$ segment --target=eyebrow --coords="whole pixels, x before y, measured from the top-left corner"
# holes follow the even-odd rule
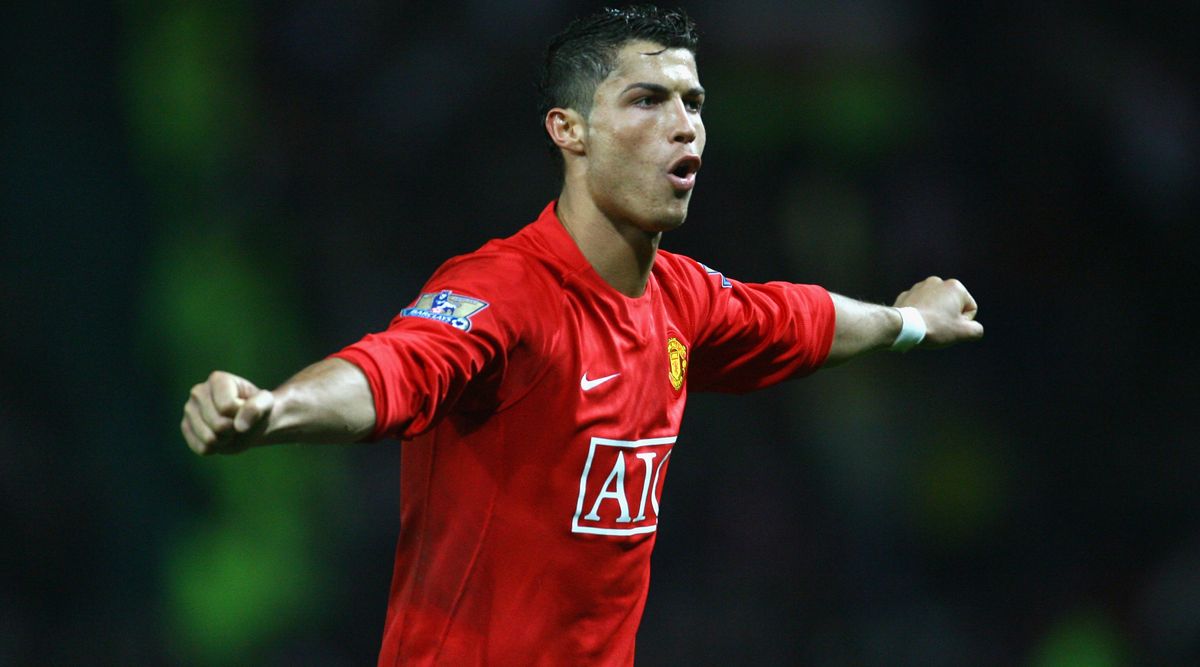
[[[671,90],[662,85],[648,82],[637,82],[627,86],[620,92],[623,94],[628,91],[637,88],[641,88],[657,94],[669,94]],[[704,96],[705,92],[704,87],[696,86],[686,91],[685,96]]]

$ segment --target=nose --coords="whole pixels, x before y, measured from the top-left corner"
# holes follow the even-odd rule
[[[672,141],[688,144],[692,143],[697,139],[696,121],[686,107],[683,100],[676,96],[673,106],[673,114]]]

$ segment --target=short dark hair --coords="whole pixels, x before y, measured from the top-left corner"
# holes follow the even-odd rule
[[[652,5],[639,5],[622,8],[606,8],[592,15],[574,20],[548,44],[539,82],[539,119],[543,123],[549,110],[558,107],[574,109],[586,116],[590,112],[596,88],[615,68],[618,51],[628,42],[638,40],[654,41],[666,48],[685,48],[695,54],[698,42],[698,36],[694,23],[682,9],[664,10]],[[557,148],[550,142],[554,154],[558,155]]]

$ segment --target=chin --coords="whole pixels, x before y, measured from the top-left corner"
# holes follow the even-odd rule
[[[646,232],[664,232],[673,230],[683,225],[686,218],[686,208],[683,212],[665,211],[650,215],[645,217],[639,226]]]
[[[649,202],[647,197],[638,197],[627,199],[624,206],[599,206],[610,219],[622,220],[636,228],[648,233],[658,233],[672,230],[681,226],[687,217],[690,193],[684,193],[683,197],[671,197],[665,199],[654,197],[657,201]]]
[[[666,231],[677,228],[683,225],[687,217],[688,211],[688,204],[687,200],[683,200],[678,207],[673,207],[660,221],[663,231]]]
[[[670,231],[680,227],[683,225],[686,219],[686,211],[684,214],[664,219],[659,221],[658,227],[657,231]]]
[[[687,217],[690,198],[690,193],[685,193],[683,197],[675,198],[647,217],[650,230],[660,232],[673,230],[683,225]]]

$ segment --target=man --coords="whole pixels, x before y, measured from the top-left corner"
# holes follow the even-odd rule
[[[683,13],[636,8],[606,11],[571,24],[549,47],[543,79],[545,131],[563,161],[564,181],[560,195],[522,232],[445,263],[389,327],[303,370],[274,391],[261,390],[245,379],[219,371],[194,388],[184,411],[183,435],[199,454],[228,453],[278,442],[341,442],[392,435],[403,439],[401,471],[402,525],[379,664],[629,665],[633,662],[635,634],[645,602],[662,488],[689,390],[739,392],[759,388],[884,347],[941,346],[982,336],[974,301],[958,281],[929,278],[898,297],[895,308],[861,303],[810,285],[737,283],[691,259],[658,250],[661,234],[684,223],[706,140],[701,114],[705,93],[695,68],[695,28]]]

